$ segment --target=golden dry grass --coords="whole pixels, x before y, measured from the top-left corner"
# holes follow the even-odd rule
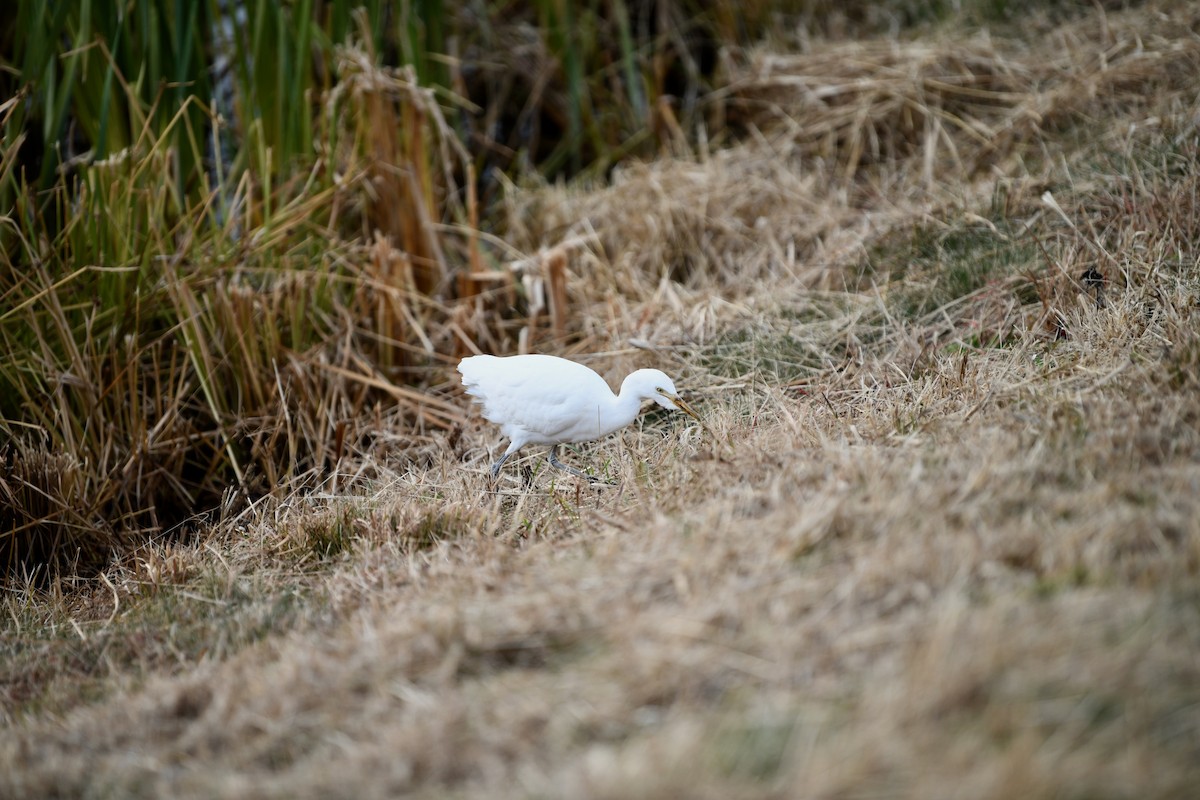
[[[913,129],[894,129],[890,103],[858,103],[865,130],[898,134],[879,159],[828,157],[784,123],[720,150],[624,168],[607,187],[536,187],[513,195],[511,244],[522,253],[570,243],[566,289],[580,340],[569,348],[615,381],[633,366],[661,366],[696,403],[710,431],[660,413],[578,454],[620,478],[620,489],[589,490],[544,473],[541,453],[525,456],[536,473],[528,489],[514,467],[493,490],[485,478],[500,437],[476,418],[461,431],[429,433],[403,462],[374,451],[346,461],[334,494],[265,504],[220,522],[203,542],[155,546],[85,586],[8,594],[2,666],[6,691],[0,794],[18,796],[393,797],[1186,797],[1200,782],[1200,132],[1192,77],[1200,66],[1196,9],[1166,1],[1029,31],[1020,44],[994,37],[989,74],[1025,76],[1005,90],[1022,96],[983,121],[1000,131],[1005,113],[1027,122],[981,170],[961,157],[978,138],[951,125],[930,145]],[[962,44],[861,45],[907,75],[962,62]],[[835,132],[834,156],[852,139],[839,110],[813,120]],[[1115,51],[1137,60],[1137,79],[1105,75]],[[1078,92],[1047,84],[1047,64]]]

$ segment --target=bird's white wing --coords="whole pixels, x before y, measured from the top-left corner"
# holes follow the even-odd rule
[[[484,417],[499,426],[508,438],[531,443],[553,443],[561,441],[573,441],[594,436],[598,404],[611,401],[613,394],[605,381],[590,368],[567,360],[549,356],[530,355],[506,358],[479,356],[463,359],[459,367],[466,390],[482,404]]]

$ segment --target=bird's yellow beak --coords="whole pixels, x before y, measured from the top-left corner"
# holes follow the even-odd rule
[[[697,420],[701,422],[700,418],[694,410],[686,403],[682,399],[676,395],[667,394],[666,396],[674,403],[677,408]]]

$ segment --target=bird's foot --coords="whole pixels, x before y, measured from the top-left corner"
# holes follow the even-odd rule
[[[558,445],[551,447],[549,454],[549,462],[552,467],[569,473],[586,482],[591,486],[615,486],[620,484],[613,482],[594,476],[588,474],[578,469],[565,464],[558,460],[556,452]]]

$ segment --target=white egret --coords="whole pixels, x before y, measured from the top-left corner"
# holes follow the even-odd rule
[[[498,426],[511,442],[503,455],[490,469],[494,479],[507,458],[528,444],[549,445],[549,464],[589,481],[594,480],[584,472],[559,462],[556,453],[559,444],[584,442],[602,437],[629,424],[637,417],[643,400],[650,400],[667,409],[680,410],[699,421],[699,416],[679,397],[671,378],[657,369],[640,369],[628,375],[623,382],[619,395],[613,393],[604,379],[593,370],[579,363],[548,355],[523,355],[504,357],[481,355],[462,359],[458,367],[466,391],[482,405],[484,418]]]

